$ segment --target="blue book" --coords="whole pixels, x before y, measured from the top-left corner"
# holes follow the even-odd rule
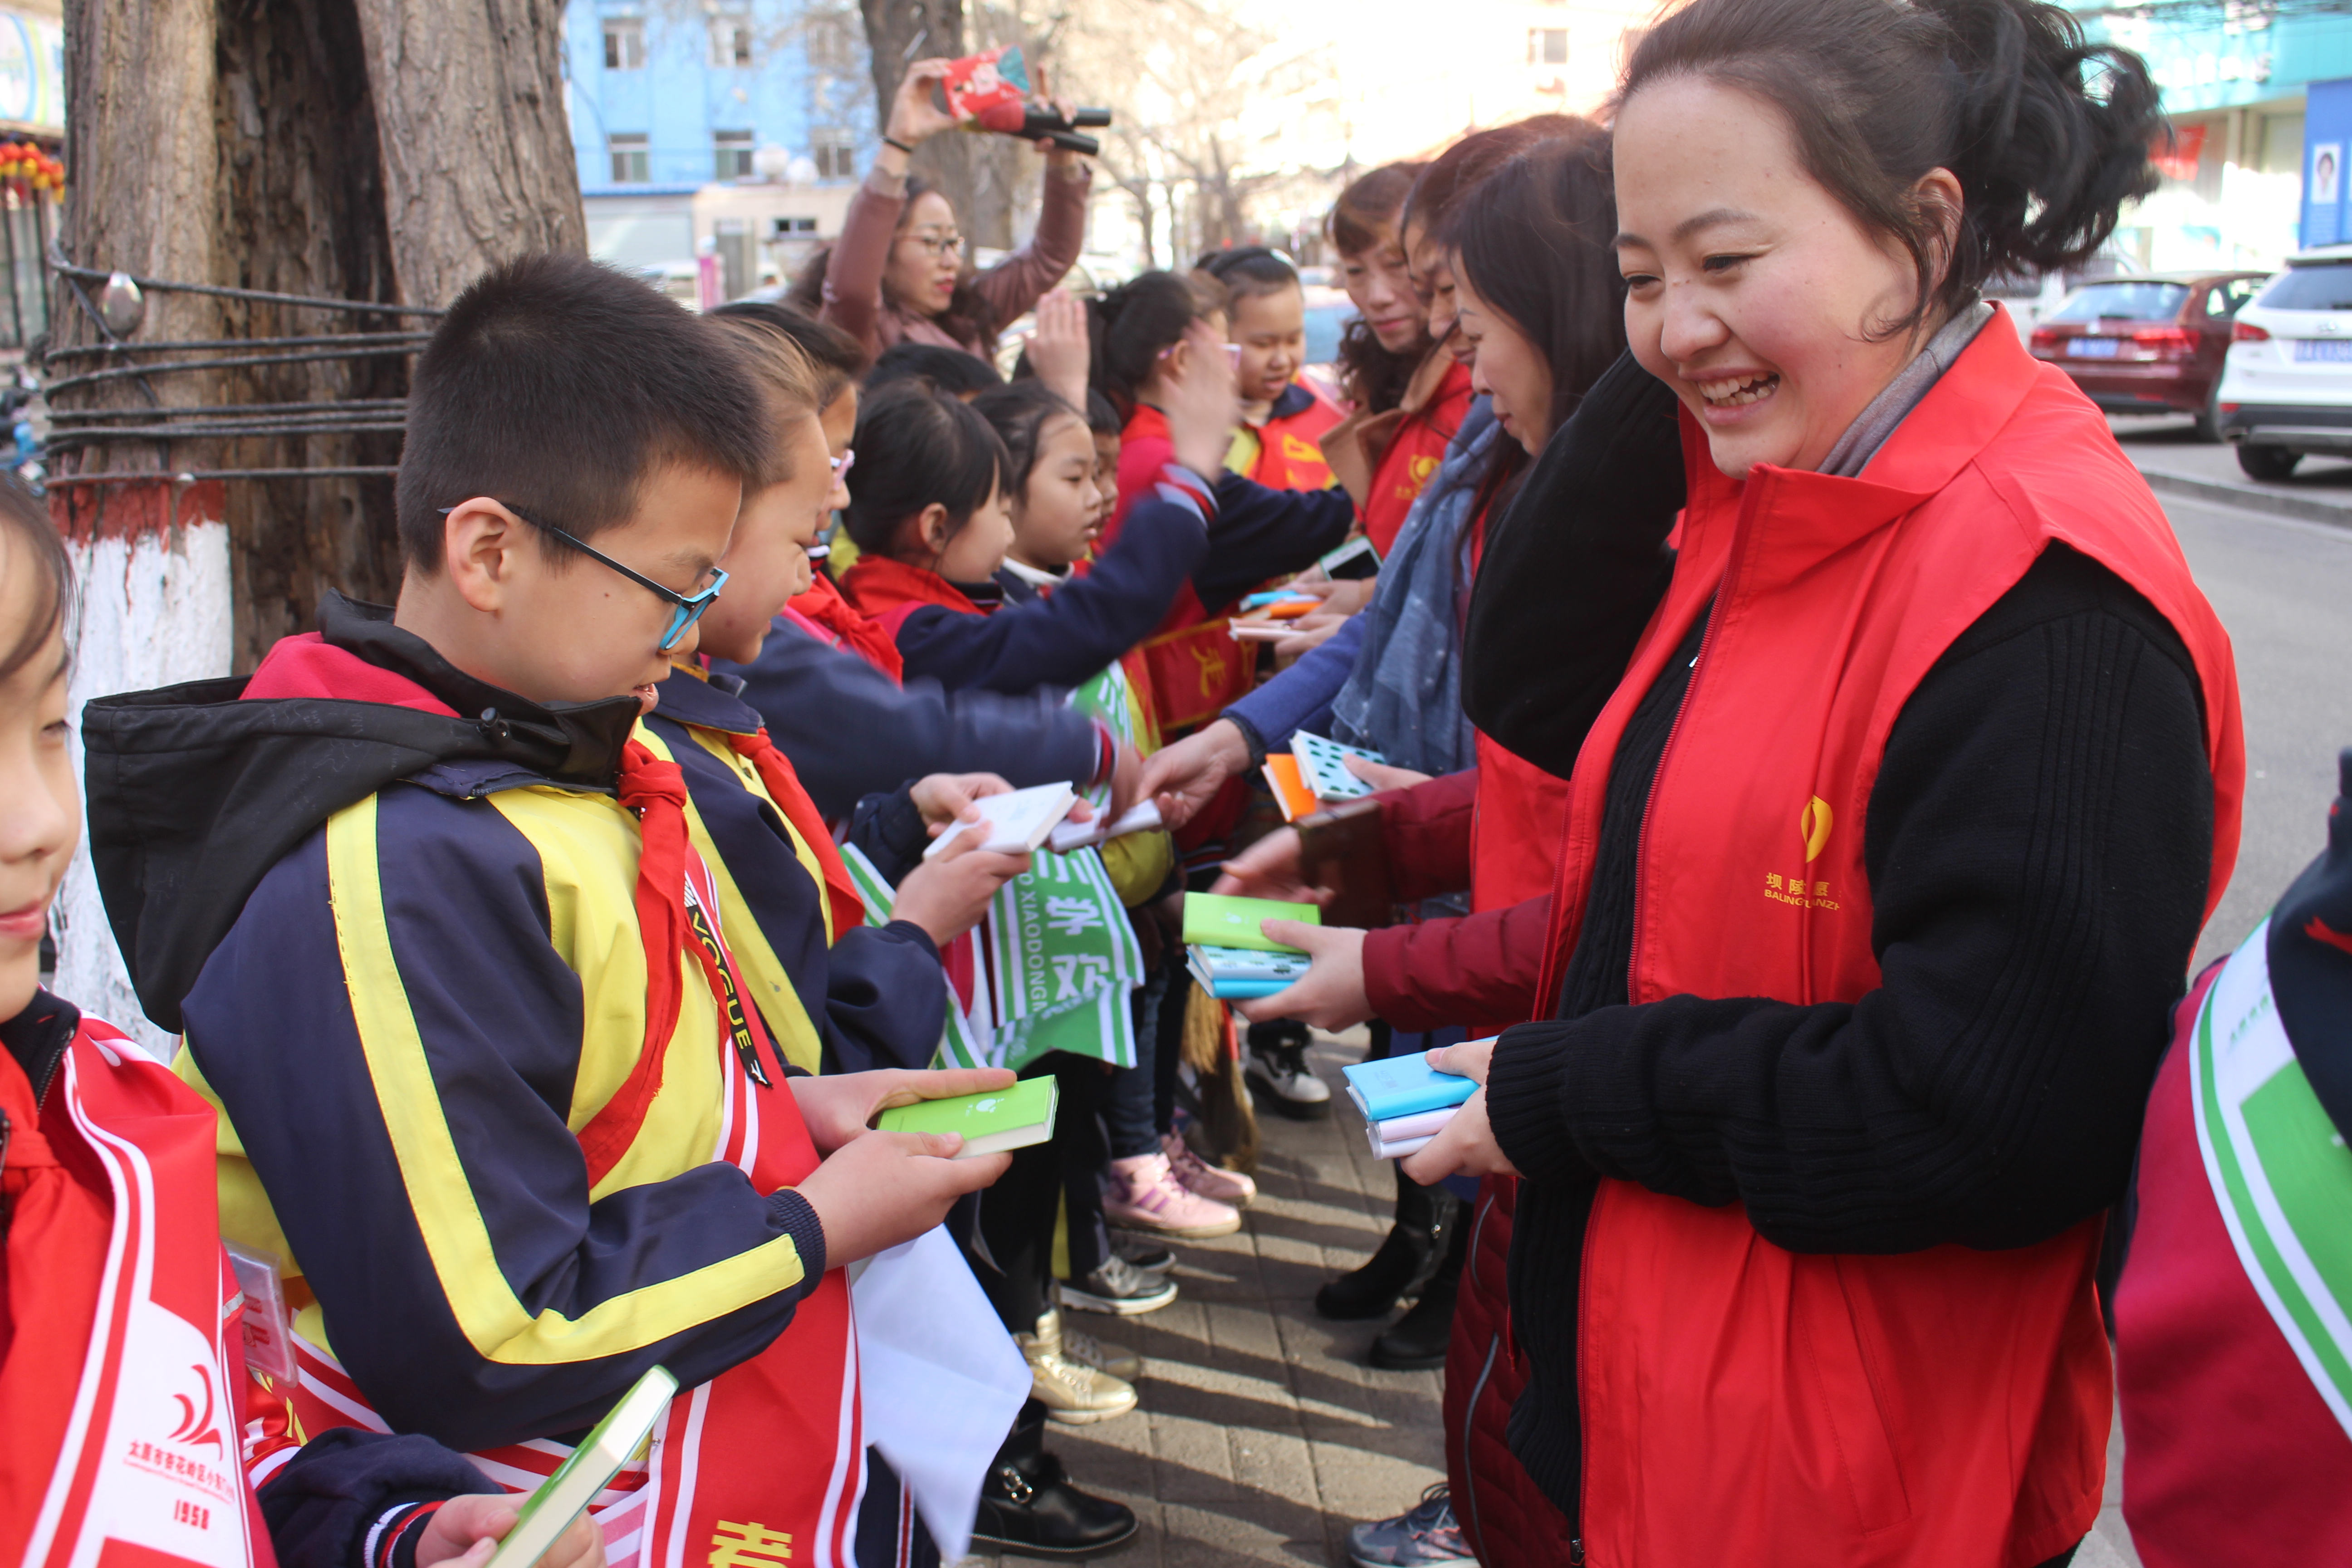
[[[1423,1053],[1415,1051],[1404,1056],[1356,1064],[1343,1068],[1349,1094],[1368,1121],[1376,1122],[1458,1105],[1469,1099],[1479,1086],[1469,1078],[1438,1072],[1428,1065]]]
[[[1288,988],[1295,981],[1234,978],[1215,980],[1208,987],[1210,994],[1218,1000],[1253,1000],[1274,994]]]

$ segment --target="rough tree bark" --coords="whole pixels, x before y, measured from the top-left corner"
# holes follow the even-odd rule
[[[376,105],[395,275],[404,302],[445,306],[478,272],[497,260],[534,250],[585,250],[585,224],[563,101],[562,0],[462,0],[425,6],[410,0],[355,0]]]
[[[213,221],[220,168],[213,116],[215,15],[211,5],[69,6],[65,64],[69,193],[58,239],[76,260],[150,277],[208,279],[216,275],[219,235]],[[231,653],[230,547],[218,485],[186,488],[163,482],[53,489],[51,510],[67,535],[82,591],[70,680],[73,711],[90,695],[225,673]],[[85,854],[77,856],[55,908],[59,990],[93,1013],[161,1040],[142,1020],[115,952]],[[139,335],[155,342],[222,336],[221,302],[197,294],[152,295]],[[83,290],[53,290],[53,344],[76,347],[102,342]],[[169,470],[170,450],[124,441],[82,454],[83,469]],[[81,407],[143,409],[151,399],[135,379],[90,384],[77,400]],[[224,390],[220,376],[156,377],[154,397],[185,405],[215,400]],[[68,360],[52,375],[113,368],[109,358]]]

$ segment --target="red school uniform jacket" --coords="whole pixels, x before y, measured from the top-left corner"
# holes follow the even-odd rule
[[[1675,576],[1622,682],[1586,739],[1575,769],[1541,996],[1556,995],[1590,889],[1610,768],[1632,713],[1711,601],[1714,618],[1644,816],[1629,997],[1635,1005],[1678,994],[1851,1003],[1879,984],[1864,846],[1869,795],[1886,739],[1910,694],[1945,650],[2056,541],[2096,559],[2146,597],[2181,636],[2200,676],[2215,798],[2210,903],[2226,885],[2237,848],[2244,761],[2232,654],[2158,507],[2090,405],[2055,368],[2037,365],[2003,321],[1988,325],[1857,479],[1758,467],[1744,482],[1723,478],[1685,415],[1689,497]],[[1895,1256],[1796,1255],[1762,1240],[1737,1205],[1712,1208],[1604,1179],[1590,1215],[1580,1305],[1583,1538],[1592,1561],[1629,1568],[1714,1561],[1775,1568],[2027,1568],[2069,1548],[2091,1528],[2099,1506],[2112,1397],[2108,1354],[2093,1279],[2101,1228],[2095,1220],[2030,1248],[1984,1252],[1953,1245]]]

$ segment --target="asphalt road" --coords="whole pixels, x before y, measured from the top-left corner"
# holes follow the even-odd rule
[[[2248,773],[2243,840],[2232,880],[2199,948],[2198,965],[2232,947],[2259,921],[2285,886],[2326,846],[2327,808],[2337,792],[2337,752],[2352,744],[2352,529],[2167,497],[2165,506],[2199,582],[2234,641],[2247,744]]]

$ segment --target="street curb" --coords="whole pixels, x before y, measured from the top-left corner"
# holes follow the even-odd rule
[[[2352,500],[2338,502],[2224,482],[2143,469],[2140,474],[2152,490],[2272,513],[2290,518],[2352,529]]]

